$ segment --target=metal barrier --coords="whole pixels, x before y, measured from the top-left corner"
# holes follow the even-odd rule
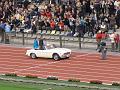
[[[47,43],[54,44],[55,44],[59,47],[75,48],[80,49],[94,49],[94,51],[97,47],[97,44],[95,38],[81,37],[70,36],[66,36],[61,34],[56,35],[50,34],[42,34],[40,33],[31,35],[33,34],[31,34],[22,32],[21,34],[21,32],[15,33],[13,32],[7,35],[9,35],[9,42],[10,44],[14,44],[19,45],[17,44],[22,45],[27,45],[25,46],[29,45],[27,46],[33,45],[33,41],[35,37],[40,38],[41,36],[41,35],[45,38],[46,38]],[[119,42],[119,46],[117,50],[114,51],[119,51],[120,53],[120,44]],[[111,50],[112,52],[111,45],[112,44],[109,44],[109,50]]]
[[[31,45],[33,44],[33,41],[35,37],[40,38],[41,37],[41,35],[43,36],[44,38],[46,38],[47,42],[51,44],[56,44],[57,46],[59,46],[59,47],[68,47],[68,48],[79,48],[79,49],[85,48],[85,45],[87,45],[87,43],[89,43],[89,45],[87,46],[87,48],[91,48],[91,47],[88,47],[91,44],[91,46],[94,45],[93,47],[92,47],[93,49],[97,49],[95,47],[96,46],[96,43],[94,39],[92,41],[94,40],[94,42],[87,42],[91,40],[89,38],[81,38],[82,37],[66,36],[61,34],[58,34],[58,35],[49,34],[48,36],[47,34],[40,34],[40,33],[39,34],[33,34],[32,36],[31,34],[25,33],[23,31],[22,33],[19,32],[18,33],[11,33],[9,37],[10,37],[10,44]]]

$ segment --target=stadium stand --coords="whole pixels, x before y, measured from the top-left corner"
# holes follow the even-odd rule
[[[42,34],[54,36],[61,35],[68,36],[70,40],[74,40],[74,37],[80,36],[83,37],[88,37],[95,38],[98,31],[102,31],[103,34],[107,34],[111,33],[116,32],[120,29],[120,1],[118,0],[1,0],[0,3],[0,29],[4,29],[6,33],[5,25],[8,23],[7,28],[9,27],[10,28],[10,32],[16,32],[14,33],[24,32],[28,34],[30,33],[32,38],[33,34]],[[30,37],[30,35],[26,35],[29,37]]]

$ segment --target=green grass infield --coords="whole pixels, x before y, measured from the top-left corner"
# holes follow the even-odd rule
[[[94,84],[87,83],[81,82],[71,82],[59,80],[50,80],[37,78],[33,78],[19,77],[18,76],[16,77],[1,75],[0,76],[0,90],[120,90],[120,86],[105,85],[101,84],[102,85]]]

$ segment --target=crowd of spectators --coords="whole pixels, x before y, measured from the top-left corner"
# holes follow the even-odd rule
[[[101,28],[103,32],[107,32],[110,30],[116,31],[117,30],[115,29],[120,27],[120,2],[117,0],[52,0],[51,4],[44,4],[42,8],[41,6],[40,13],[40,17],[41,19],[40,24],[41,28],[39,29],[43,29],[43,28],[47,30],[49,29],[54,30],[64,31],[68,30],[72,32],[71,35],[74,36],[76,31],[82,36],[83,36],[87,31],[89,36],[90,35],[94,36],[94,34],[98,32]]]
[[[36,33],[38,29],[55,30],[63,31],[68,30],[72,32],[71,35],[74,36],[76,31],[80,33],[83,36],[87,31],[88,33],[88,35],[93,35],[101,29],[105,32],[107,32],[111,29],[114,31],[118,28],[120,27],[120,2],[117,0],[47,0],[50,2],[46,3],[43,3],[42,6],[38,4],[32,3],[31,4],[31,0],[24,0],[24,2],[19,5],[20,4],[15,5],[17,4],[12,0],[1,0],[0,5],[0,19],[1,23],[0,24],[5,24],[3,25],[4,27],[6,22],[7,23],[9,24],[5,26],[7,26],[12,30],[16,30],[17,27],[21,25],[25,25],[23,27],[26,29],[31,29],[33,33]],[[34,0],[38,3],[39,3],[43,0]],[[9,31],[9,30],[5,30],[5,31]],[[39,28],[36,27],[39,26]]]
[[[118,30],[120,27],[120,1],[118,0],[35,0],[35,2],[33,4],[31,0],[24,0],[22,3],[18,4],[14,1],[16,0],[0,0],[0,29],[2,29],[6,31],[7,32],[14,31],[22,31],[23,29],[21,30],[20,27],[24,28],[25,33],[26,32],[37,33],[38,31],[43,29],[46,30],[67,31],[69,32],[68,35],[73,36],[78,36],[76,35],[84,36],[86,32],[88,35],[89,36],[94,36],[98,31],[102,31],[102,33],[106,33],[110,31],[115,32],[117,28]],[[43,2],[42,5],[39,3]],[[76,33],[77,31],[77,35]]]
[[[2,40],[0,41],[3,41],[4,33],[2,32],[10,33],[8,32],[15,31],[20,31],[20,27],[24,24],[24,28],[31,28],[34,30],[31,32],[35,33],[37,32],[36,25],[36,16],[34,19],[32,16],[33,13],[35,17],[36,15],[37,17],[38,7],[37,8],[36,3],[41,3],[40,2],[40,0],[39,1],[39,2],[36,2],[39,0],[35,0],[35,2],[33,3],[27,0],[19,0],[21,1],[17,0],[0,0],[0,32],[1,32],[0,34],[2,34]]]

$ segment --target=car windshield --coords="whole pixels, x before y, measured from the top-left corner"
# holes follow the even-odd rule
[[[57,47],[53,44],[51,45],[47,45],[46,48],[49,49],[53,49]]]

